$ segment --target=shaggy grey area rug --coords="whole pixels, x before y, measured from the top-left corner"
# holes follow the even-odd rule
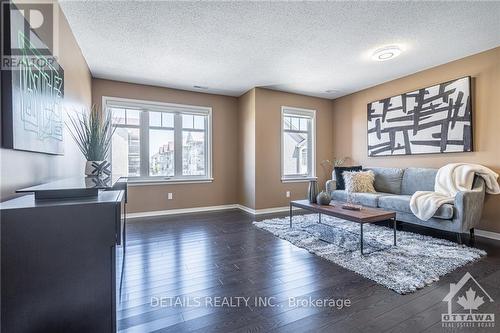
[[[293,216],[293,228],[289,229],[289,218],[270,219],[259,222],[253,222],[256,227],[269,231],[275,235],[330,261],[355,272],[401,294],[409,293],[428,285],[437,280],[442,276],[466,264],[474,261],[486,255],[485,251],[445,240],[403,231],[397,231],[397,246],[393,247],[393,228],[368,224],[364,225],[364,256],[360,254],[359,243],[360,224],[322,215],[322,224],[318,224],[318,214],[308,214]]]

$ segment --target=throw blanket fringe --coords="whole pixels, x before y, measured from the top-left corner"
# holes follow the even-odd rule
[[[441,205],[454,202],[456,194],[461,191],[471,190],[475,174],[484,179],[486,187],[486,193],[493,194],[500,194],[500,187],[497,181],[498,174],[488,168],[477,164],[459,163],[453,163],[442,167],[438,170],[435,181],[434,192],[430,191],[418,191],[413,194],[410,201],[410,207],[415,216],[422,220],[427,221],[433,216]]]

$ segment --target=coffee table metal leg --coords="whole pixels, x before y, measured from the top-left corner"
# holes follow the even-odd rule
[[[290,218],[290,228],[292,228],[292,220],[293,216],[292,209],[292,205],[290,202],[290,214],[289,212]]]
[[[395,216],[393,219],[394,238],[394,246],[396,246],[396,232],[397,222]]]
[[[323,214],[319,213],[319,223],[323,222],[322,221],[322,215]]]
[[[363,223],[360,223],[360,245],[361,255],[364,255],[363,250]]]

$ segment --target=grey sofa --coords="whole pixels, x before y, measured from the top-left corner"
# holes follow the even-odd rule
[[[409,204],[412,194],[418,191],[433,191],[437,169],[425,168],[367,168],[363,170],[372,170],[375,175],[374,187],[377,193],[353,193],[352,200],[363,205],[396,211],[396,220],[457,233],[459,242],[461,242],[461,234],[470,232],[471,237],[481,218],[485,193],[485,184],[482,178],[476,177],[471,191],[459,192],[453,204],[445,204],[441,206],[433,217],[427,221],[420,220],[411,212]],[[343,190],[336,190],[336,182],[330,179],[326,184],[327,191],[331,194],[333,200],[342,201],[347,201],[347,193]]]

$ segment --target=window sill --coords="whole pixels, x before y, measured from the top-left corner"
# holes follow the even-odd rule
[[[212,183],[214,179],[212,178],[185,179],[140,179],[128,178],[128,186],[137,186],[158,185],[162,185],[167,184],[171,185],[186,184],[193,184]]]
[[[281,178],[281,182],[284,183],[293,183],[304,182],[308,182],[312,180],[317,180],[317,177],[299,177],[295,178]]]

